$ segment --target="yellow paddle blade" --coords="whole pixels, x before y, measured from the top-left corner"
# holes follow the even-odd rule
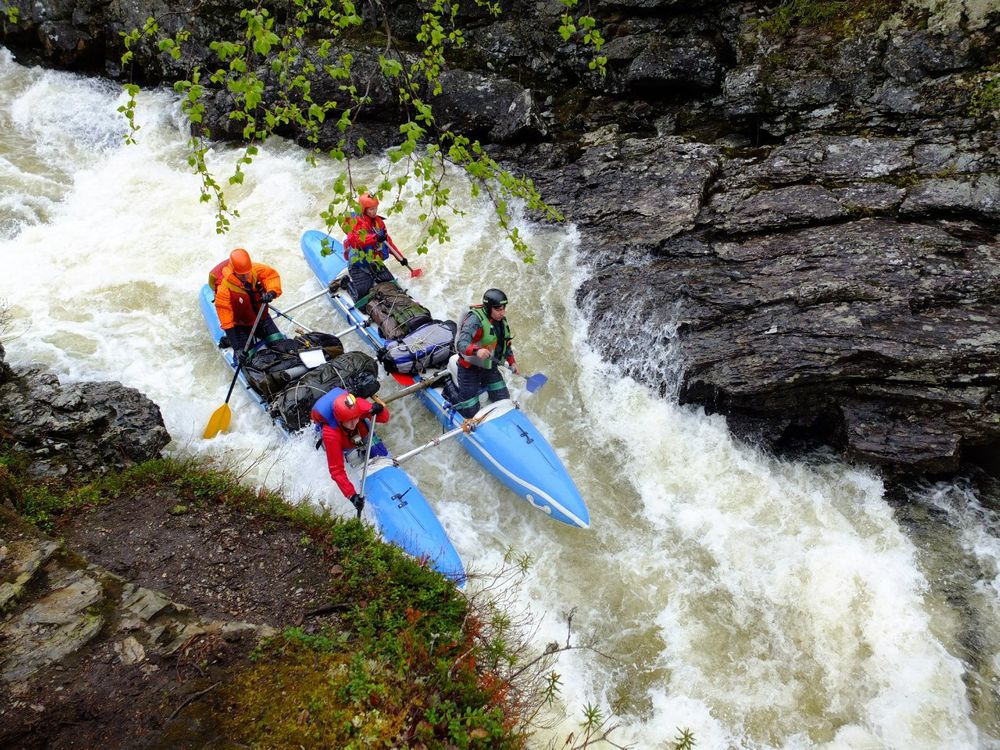
[[[230,425],[231,417],[231,409],[228,403],[223,403],[211,416],[205,429],[203,437],[206,439],[210,439],[220,432],[226,431]]]

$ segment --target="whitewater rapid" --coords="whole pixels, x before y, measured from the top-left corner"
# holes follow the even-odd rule
[[[407,465],[471,570],[494,570],[511,546],[535,561],[516,600],[538,621],[537,646],[567,638],[564,614],[574,608],[573,642],[594,645],[560,657],[561,700],[554,713],[577,717],[588,702],[617,714],[616,742],[642,748],[668,748],[681,727],[693,730],[699,748],[999,748],[1000,522],[966,487],[931,485],[900,509],[888,503],[877,475],[830,460],[784,462],[732,441],[723,420],[665,399],[627,378],[595,353],[574,294],[582,280],[575,230],[520,221],[519,229],[538,254],[538,263],[526,266],[503,241],[487,203],[464,196],[453,177],[461,215],[453,217],[452,241],[413,262],[425,270],[410,291],[440,317],[455,317],[490,285],[506,290],[522,369],[549,375],[548,386],[522,402],[568,466],[589,505],[593,528],[581,531],[555,523],[504,489],[453,443],[426,452]],[[208,442],[200,437],[208,417],[223,400],[231,375],[210,342],[197,309],[197,294],[211,267],[237,245],[281,271],[286,308],[319,290],[297,247],[302,230],[317,227],[339,166],[328,162],[310,168],[301,149],[277,139],[267,144],[248,171],[247,183],[226,193],[241,215],[221,238],[185,159],[186,134],[172,93],[148,92],[140,97],[138,145],[124,146],[118,85],[18,65],[0,48],[0,293],[12,315],[2,342],[13,365],[42,362],[65,382],[114,379],[142,391],[160,406],[175,456],[202,456],[299,501],[349,513],[308,436],[285,440],[260,410],[237,392],[231,432]],[[436,422],[416,402],[397,405],[385,442],[398,453],[439,433]],[[391,234],[404,251],[416,241],[416,206],[388,220]],[[309,327],[332,332],[341,326],[319,301],[294,314]],[[221,144],[208,157],[224,177],[239,153]],[[354,164],[355,179],[373,180],[383,162],[374,155]],[[647,349],[657,337],[622,323],[622,331]],[[665,373],[680,369],[675,354],[655,343]],[[538,747],[574,728],[569,720],[536,738]]]

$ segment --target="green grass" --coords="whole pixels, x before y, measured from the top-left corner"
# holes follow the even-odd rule
[[[230,738],[261,747],[390,748],[409,745],[412,738],[432,747],[517,749],[523,747],[526,737],[511,730],[513,723],[501,691],[480,667],[477,622],[464,597],[441,575],[407,557],[397,548],[380,542],[369,527],[352,522],[330,524],[319,538],[325,549],[336,550],[343,572],[331,583],[330,600],[348,604],[335,624],[311,635],[291,628],[256,651],[254,663],[219,695]]]

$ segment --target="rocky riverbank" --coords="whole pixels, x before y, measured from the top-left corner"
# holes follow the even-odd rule
[[[436,107],[453,128],[494,143],[507,161],[536,179],[544,194],[580,229],[582,258],[594,271],[579,293],[595,344],[626,372],[687,402],[726,414],[735,432],[781,449],[828,443],[848,457],[904,475],[953,473],[969,462],[990,466],[1000,447],[1000,74],[1000,16],[986,4],[950,2],[929,10],[914,2],[689,3],[651,0],[617,0],[596,4],[593,10],[606,38],[607,76],[588,71],[586,53],[557,35],[558,2],[508,2],[499,21],[478,10],[462,16],[468,46],[451,60]],[[26,59],[121,77],[119,32],[137,25],[161,6],[48,2],[24,5],[5,42]],[[209,60],[206,42],[234,17],[226,3],[211,3],[183,21],[195,34],[180,62],[140,49],[130,74],[155,83]],[[373,149],[389,143],[398,123],[392,92],[375,76],[371,93],[374,103],[357,127]],[[396,5],[396,35],[411,41],[419,18],[406,3]],[[355,40],[359,70],[376,66],[375,52]],[[339,135],[333,122],[321,132],[320,146],[333,144]],[[207,119],[219,135],[231,126],[210,111]],[[164,15],[164,26],[174,32],[183,19]]]
[[[514,729],[521,709],[505,699],[519,686],[475,662],[484,633],[473,629],[475,607],[440,575],[379,541],[372,528],[288,505],[271,493],[242,487],[233,475],[199,465],[157,458],[169,439],[155,403],[117,383],[62,384],[42,368],[9,368],[0,349],[0,655],[0,748],[118,748],[345,747],[350,741],[372,747],[418,747],[523,748],[525,735]],[[460,730],[449,725],[451,711],[464,717]]]

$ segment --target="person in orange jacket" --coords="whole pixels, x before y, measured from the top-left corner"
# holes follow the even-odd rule
[[[404,266],[409,267],[408,261],[396,247],[387,233],[384,219],[377,215],[378,199],[366,192],[358,198],[363,214],[354,216],[345,228],[346,236],[344,243],[345,259],[349,261],[350,293],[356,302],[367,295],[374,284],[388,281],[394,281],[394,277],[384,263],[390,254]]]
[[[239,355],[246,346],[250,333],[261,307],[268,304],[281,294],[280,276],[276,270],[262,263],[254,263],[245,249],[236,247],[230,254],[229,259],[216,266],[209,275],[210,286],[214,280],[215,296],[215,306],[221,327],[225,333],[233,350]],[[264,310],[254,335],[259,342],[283,337],[267,310]]]
[[[343,494],[354,506],[360,516],[366,498],[359,494],[347,475],[345,467],[345,455],[355,449],[364,457],[370,427],[363,417],[374,416],[376,423],[383,424],[389,421],[389,410],[379,402],[372,403],[339,388],[334,388],[315,402],[310,417],[321,430],[330,476]],[[371,456],[388,456],[388,451],[376,436],[372,446]]]

